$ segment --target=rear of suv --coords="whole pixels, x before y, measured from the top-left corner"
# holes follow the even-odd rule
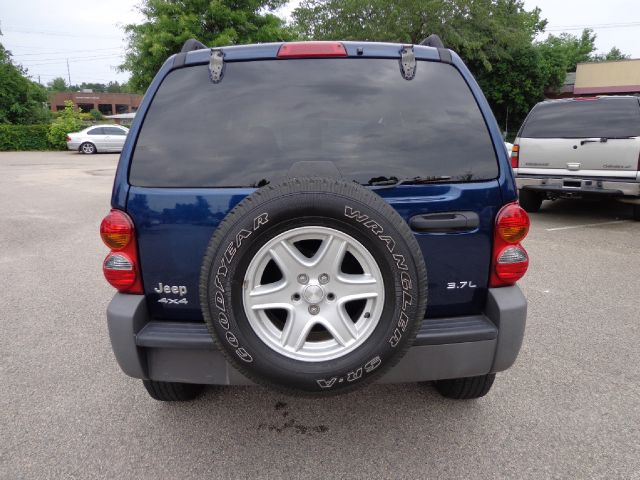
[[[611,197],[633,205],[633,218],[640,221],[640,96],[605,96],[546,101],[536,105],[528,115],[519,132],[512,150],[511,159],[517,179],[521,205],[529,212],[539,211],[543,200],[564,197],[570,198],[591,197]]]
[[[125,373],[142,381],[153,399],[186,401],[199,393],[205,385],[260,384],[293,394],[318,395],[344,393],[373,382],[432,382],[444,396],[465,399],[486,395],[497,374],[513,365],[523,340],[527,303],[516,282],[525,274],[529,259],[521,243],[530,227],[526,213],[519,207],[514,179],[496,122],[481,91],[460,58],[432,37],[423,45],[341,42],[278,43],[209,49],[193,40],[163,65],[146,94],[128,136],[115,177],[111,212],[102,220],[101,235],[110,250],[103,264],[106,279],[118,290],[106,313],[115,358]]]

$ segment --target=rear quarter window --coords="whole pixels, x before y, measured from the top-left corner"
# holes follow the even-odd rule
[[[286,176],[292,165],[302,161],[332,161],[344,177],[365,184],[381,177],[447,176],[457,183],[497,178],[499,171],[495,151],[482,114],[468,86],[458,71],[450,65],[437,62],[419,62],[416,76],[411,82],[402,79],[396,59],[296,59],[228,63],[221,84],[210,82],[207,65],[200,65],[174,70],[164,79],[149,108],[137,140],[130,171],[130,184],[153,187],[233,187],[260,186]]]
[[[632,137],[640,135],[640,106],[637,99],[624,97],[562,101],[542,103],[534,107],[524,124],[519,136],[525,138],[547,138]]]

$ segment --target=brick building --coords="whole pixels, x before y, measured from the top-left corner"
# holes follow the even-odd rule
[[[97,109],[104,115],[110,115],[134,112],[137,110],[142,100],[142,95],[135,94],[115,93],[81,92],[58,92],[50,94],[49,101],[52,111],[56,111],[64,109],[64,102],[68,100],[72,101],[77,108],[83,112],[88,112],[93,109]]]

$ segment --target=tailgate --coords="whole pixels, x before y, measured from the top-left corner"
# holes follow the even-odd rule
[[[635,179],[637,174],[640,151],[640,137],[624,138],[587,138],[521,138],[516,142],[520,145],[518,174],[545,174],[569,176],[599,176],[627,178]]]

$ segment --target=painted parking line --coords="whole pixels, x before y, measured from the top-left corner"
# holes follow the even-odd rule
[[[557,231],[575,229],[580,228],[593,227],[605,225],[619,224],[624,223],[629,223],[629,220],[619,220],[615,221],[612,221],[596,223],[569,226],[550,228],[546,229],[546,231]]]

